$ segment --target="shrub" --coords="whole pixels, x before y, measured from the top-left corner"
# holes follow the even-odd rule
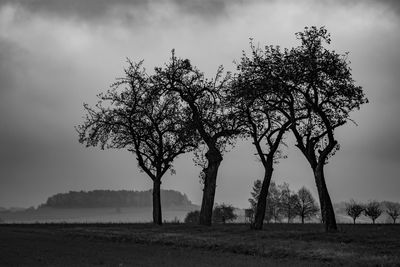
[[[212,215],[213,222],[218,223],[226,223],[227,221],[231,221],[237,218],[237,216],[238,215],[234,214],[234,207],[223,203],[224,204],[219,205],[216,205],[213,211],[213,217]]]
[[[196,210],[195,211],[191,211],[188,213],[187,214],[184,220],[185,223],[191,224],[195,224],[199,223],[200,211]]]

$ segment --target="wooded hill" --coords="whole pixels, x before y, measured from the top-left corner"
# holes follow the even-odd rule
[[[116,191],[110,190],[95,190],[91,191],[70,191],[67,193],[60,193],[52,196],[47,199],[46,203],[41,205],[40,207],[65,208],[90,208],[113,207],[147,207],[152,206],[152,190],[142,191],[136,191],[120,190]],[[186,195],[174,190],[161,190],[161,197],[162,205],[166,207],[177,206],[189,206],[193,205]]]

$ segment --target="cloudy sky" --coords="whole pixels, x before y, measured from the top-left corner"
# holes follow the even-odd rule
[[[178,56],[188,58],[209,76],[214,74],[218,66],[223,64],[227,70],[234,70],[233,60],[240,58],[241,51],[248,49],[249,37],[261,45],[271,44],[289,47],[299,44],[293,35],[308,25],[325,26],[332,36],[331,48],[341,53],[349,51],[353,76],[357,83],[363,87],[370,102],[351,116],[359,125],[348,124],[337,131],[336,136],[342,147],[326,168],[327,184],[334,202],[355,199],[365,201],[374,199],[400,201],[400,60],[400,2],[395,0],[376,1],[368,0],[339,1],[327,0],[282,1],[200,0],[86,0],[0,0],[0,207],[27,206],[42,204],[49,195],[70,190],[121,189],[145,190],[152,186],[150,179],[138,171],[134,156],[125,151],[102,151],[96,148],[86,148],[79,143],[74,126],[82,122],[83,102],[95,104],[96,94],[107,89],[116,77],[120,77],[127,57],[135,61],[143,59],[148,70],[168,60],[171,49],[175,48]],[[236,147],[226,154],[219,173],[216,200],[247,208],[252,182],[263,174],[250,143],[240,141]],[[310,167],[297,150],[290,146],[287,150],[288,158],[277,165],[274,180],[280,183],[287,181],[294,191],[305,185],[317,194]],[[202,192],[198,177],[199,170],[192,161],[192,154],[180,156],[175,165],[178,174],[164,177],[162,188],[180,190],[196,203],[200,203]],[[288,144],[294,143],[289,136]]]

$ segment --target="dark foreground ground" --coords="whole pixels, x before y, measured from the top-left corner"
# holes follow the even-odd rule
[[[0,266],[191,266],[323,266],[400,266],[400,225],[340,225],[338,233],[324,233],[320,225],[315,224],[301,225],[274,224],[265,226],[264,231],[251,231],[247,225],[219,225],[211,227],[204,227],[179,224],[170,224],[160,227],[149,224],[27,224],[23,225],[11,224],[2,224],[0,228]]]

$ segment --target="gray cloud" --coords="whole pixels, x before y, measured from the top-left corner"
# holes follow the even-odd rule
[[[210,18],[217,18],[222,15],[226,15],[227,9],[231,6],[239,4],[244,4],[243,0],[161,0],[118,0],[114,1],[104,0],[70,0],[66,1],[60,0],[0,0],[0,6],[8,4],[21,7],[32,12],[56,17],[73,18],[86,21],[103,21],[108,18],[111,19],[119,19],[123,21],[133,21],[152,20],[148,16],[152,8],[161,5],[166,5],[177,10],[182,14]],[[143,12],[147,13],[144,16]]]
[[[389,8],[395,11],[399,14],[400,14],[400,1],[396,0],[383,0],[382,3],[386,4]]]
[[[119,15],[123,14],[122,19],[129,19],[127,20],[137,19],[130,13],[125,11],[132,9],[138,11],[133,13],[137,15],[145,11],[149,11],[153,5],[170,5],[176,8],[183,14],[192,15],[208,18],[215,18],[226,15],[227,11],[231,6],[238,5],[246,6],[256,2],[274,2],[277,0],[269,0],[265,1],[257,0],[250,0],[246,1],[242,0],[117,0],[113,1],[105,0],[70,0],[66,1],[62,0],[0,0],[0,6],[8,4],[17,5],[27,9],[35,13],[42,13],[54,16],[69,17],[85,20],[102,20],[109,16],[117,16],[113,11],[120,11]],[[360,5],[381,6],[390,11],[400,14],[400,1],[396,0],[330,0],[318,1],[312,0],[307,3],[313,5],[326,4],[339,5]],[[286,2],[294,2],[290,0]]]
[[[34,13],[44,13],[46,14],[64,17],[76,17],[80,19],[89,20],[103,17],[109,13],[111,9],[127,6],[131,6],[139,9],[143,9],[147,8],[149,1],[147,0],[133,0],[135,1],[125,0],[110,1],[106,0],[88,0],[84,1],[76,0],[65,1],[59,0],[1,0],[0,4],[4,5],[9,4],[23,7]]]
[[[394,12],[398,15],[400,15],[400,1],[396,0],[366,0],[368,1],[362,0],[353,0],[348,2],[353,2],[357,4],[366,4],[376,5],[384,7],[387,11]]]
[[[2,38],[0,38],[0,96],[5,93],[10,91],[15,84],[16,74],[15,70],[17,70],[20,68],[19,63],[19,55],[23,55],[23,50],[19,49],[18,45]]]
[[[342,5],[354,7],[355,6],[362,5],[374,7],[383,7],[386,11],[393,12],[398,15],[400,15],[400,1],[396,0],[326,0],[322,1],[316,1],[317,4],[321,4]]]
[[[205,0],[207,1],[199,0],[193,0],[189,1],[185,0],[173,0],[174,4],[177,5],[180,10],[184,13],[210,17],[219,16],[217,15],[225,14],[228,7],[232,5],[239,4],[244,4],[244,0]],[[249,2],[254,2],[253,0]]]

